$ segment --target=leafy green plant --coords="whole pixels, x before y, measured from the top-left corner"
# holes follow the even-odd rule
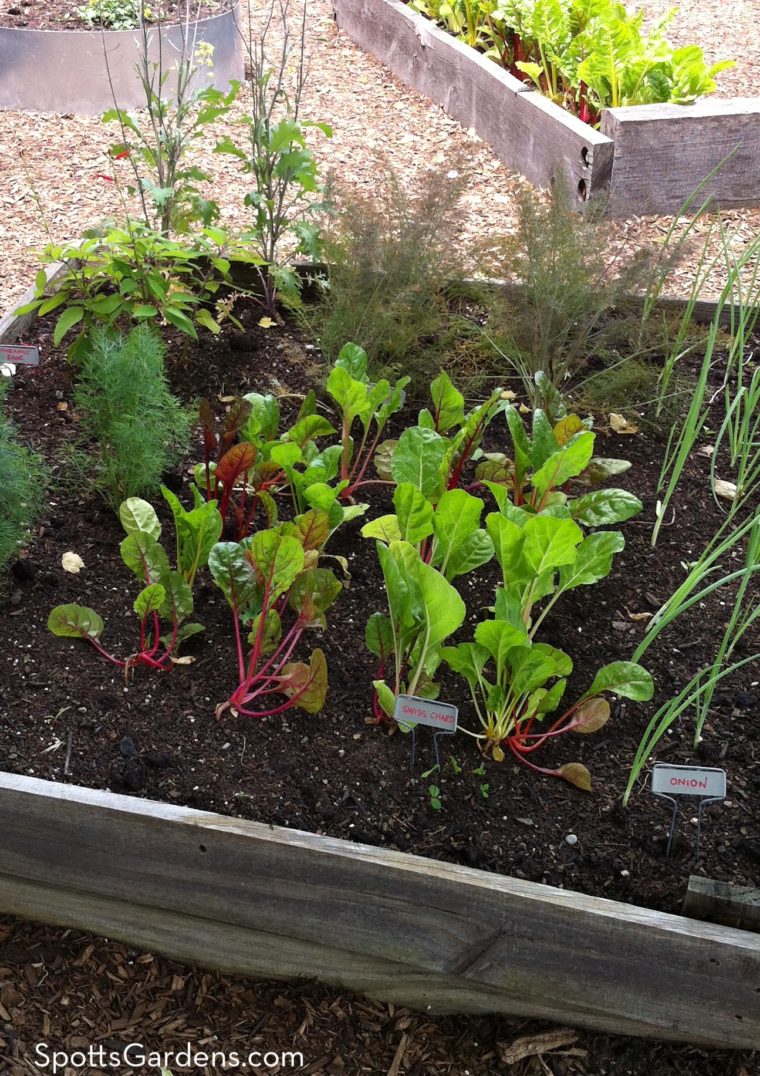
[[[149,31],[144,24],[142,46],[137,69],[145,100],[144,111],[125,110],[116,103],[103,114],[103,123],[117,123],[122,138],[109,149],[112,162],[121,161],[132,172],[133,182],[126,184],[126,194],[138,197],[145,227],[162,235],[188,232],[193,224],[211,225],[219,216],[218,204],[202,195],[198,184],[211,181],[210,175],[188,159],[192,145],[207,136],[207,128],[228,113],[239,92],[239,84],[234,80],[226,93],[211,86],[196,85],[200,72],[207,70],[203,62],[206,56],[211,64],[210,47],[188,38],[188,27],[183,24],[182,47],[171,68],[165,70],[161,51],[158,62],[153,62],[148,55]]]
[[[339,465],[342,454],[341,444],[331,444],[321,449],[315,441],[336,432],[329,420],[317,412],[316,393],[306,394],[292,426],[280,433],[281,415],[277,398],[269,394],[251,393],[233,401],[218,432],[209,402],[203,401],[199,412],[204,434],[204,462],[195,468],[196,481],[206,498],[218,503],[229,534],[239,540],[255,529],[258,514],[268,527],[277,522],[278,512],[275,496],[283,491],[289,493],[295,513],[304,513],[310,506],[326,512],[331,535],[343,522],[365,512],[367,505],[342,504],[342,496],[348,485],[347,480],[339,480]]]
[[[597,123],[601,108],[670,101],[684,105],[716,90],[715,76],[733,65],[733,60],[707,65],[701,48],[695,45],[673,49],[664,34],[674,12],[669,12],[645,33],[643,12],[630,12],[617,0],[527,0],[410,0],[411,7],[440,22],[447,30],[500,63],[558,103],[576,113],[584,122]]]
[[[88,2],[77,9],[77,13],[81,19],[93,26],[116,30],[133,29],[139,25],[140,17],[140,0],[88,0]]]
[[[376,548],[385,583],[388,614],[374,613],[368,621],[365,636],[366,646],[379,660],[379,676],[374,682],[374,721],[386,722],[393,717],[396,697],[400,694],[410,694],[428,698],[437,698],[438,687],[433,677],[441,661],[442,643],[464,623],[466,608],[457,591],[436,568],[424,562],[415,546],[409,542],[392,540],[387,544],[378,540]]]
[[[3,507],[0,517],[0,571],[4,569],[27,537],[31,526],[45,502],[45,486],[48,475],[41,458],[18,442],[13,424],[5,416],[5,400],[9,387],[8,379],[0,376],[0,501]]]
[[[421,170],[412,195],[387,162],[381,159],[376,164],[379,190],[374,197],[333,184],[328,192],[329,213],[325,241],[328,280],[313,314],[308,314],[325,357],[334,362],[346,340],[353,341],[367,353],[370,379],[411,375],[413,388],[426,385],[443,362],[455,362],[462,334],[452,331],[465,323],[452,312],[453,298],[468,293],[461,255],[461,199],[467,184],[467,169],[461,161],[449,161],[449,171]]]
[[[586,527],[604,526],[625,521],[642,510],[641,500],[622,488],[593,489],[610,478],[626,472],[630,467],[629,461],[594,456],[595,435],[577,415],[568,415],[553,425],[543,411],[538,409],[533,413],[531,435],[527,433],[517,410],[510,405],[505,412],[513,449],[511,457],[501,453],[486,453],[476,469],[477,480],[488,486],[506,516],[514,516],[514,508],[540,513],[549,510],[558,516],[563,515]],[[576,497],[567,492],[572,485],[590,490]]]
[[[573,662],[562,650],[534,641],[537,631],[550,610],[564,593],[581,586],[592,585],[610,573],[614,555],[622,549],[625,541],[619,532],[601,531],[585,537],[579,525],[568,516],[550,514],[551,508],[535,514],[504,501],[502,511],[486,517],[486,528],[493,541],[496,558],[502,570],[503,586],[497,590],[494,619],[483,621],[476,628],[474,641],[443,649],[442,656],[452,670],[467,679],[481,728],[473,734],[498,762],[505,758],[505,748],[535,771],[559,776],[583,788],[591,787],[587,769],[576,762],[555,771],[539,768],[527,758],[548,739],[567,731],[590,732],[602,726],[609,715],[609,706],[598,698],[605,690],[639,700],[652,697],[652,678],[638,665],[619,661],[600,670],[588,691],[543,732],[534,732],[534,725],[559,707]],[[539,615],[534,617],[534,605],[545,601]]]
[[[362,536],[387,543],[402,541],[413,546],[425,564],[436,568],[447,582],[482,566],[492,558],[494,551],[492,540],[480,524],[484,504],[480,499],[461,489],[446,490],[434,505],[422,491],[410,482],[401,482],[396,487],[393,498],[396,514],[382,516],[366,524],[362,529]]]
[[[133,604],[139,625],[139,638],[136,653],[121,659],[105,649],[100,640],[104,630],[104,621],[94,609],[74,603],[56,606],[50,613],[47,626],[54,635],[64,638],[79,638],[89,643],[101,657],[125,671],[125,675],[140,665],[167,672],[176,664],[188,664],[193,658],[178,657],[178,650],[183,641],[203,630],[203,625],[187,621],[193,610],[192,587],[181,570],[171,568],[168,556],[160,542],[161,526],[155,511],[149,503],[138,498],[129,498],[119,507],[119,517],[126,535],[120,546],[122,560],[143,586]],[[161,634],[161,623],[170,625],[168,633]]]
[[[236,646],[238,684],[227,700],[216,708],[218,719],[228,711],[248,717],[264,717],[282,713],[293,706],[314,714],[323,708],[327,690],[327,668],[323,650],[313,649],[308,664],[290,660],[305,630],[325,627],[325,612],[341,592],[341,584],[330,570],[314,566],[329,534],[327,514],[313,509],[291,522],[259,532],[239,543],[223,542],[214,546],[209,557],[210,571],[232,609]],[[271,696],[285,696],[285,702],[272,701]],[[290,613],[290,624],[284,626],[285,615]]]
[[[52,337],[56,346],[76,327],[79,332],[69,347],[69,358],[80,362],[88,352],[90,331],[97,325],[130,327],[136,320],[170,324],[195,340],[198,326],[218,334],[221,320],[232,319],[230,298],[217,298],[222,282],[229,282],[231,238],[224,231],[210,226],[191,240],[175,241],[132,220],[124,228],[111,228],[102,235],[91,235],[75,243],[48,246],[43,254],[45,263],[63,262],[67,271],[56,281],[51,295],[44,270],[37,274],[35,299],[15,310],[15,314],[34,313],[40,317],[61,309]]]
[[[82,469],[85,481],[100,493],[115,510],[126,498],[158,492],[161,475],[182,457],[188,445],[190,418],[168,388],[164,366],[164,346],[159,336],[149,325],[136,326],[128,336],[103,329],[94,330],[89,354],[83,365],[75,392],[75,403],[81,418],[81,442],[89,454]]]
[[[273,315],[277,294],[291,303],[298,302],[300,279],[290,266],[294,256],[304,255],[316,261],[320,252],[320,234],[314,218],[321,208],[318,198],[320,187],[316,161],[307,143],[307,131],[316,128],[329,138],[333,134],[328,124],[301,119],[301,104],[308,70],[305,56],[306,6],[304,1],[295,43],[290,0],[268,0],[260,33],[256,39],[250,25],[247,36],[241,31],[247,62],[248,113],[235,122],[244,129],[241,142],[228,134],[216,144],[215,152],[233,155],[240,163],[244,175],[250,176],[252,185],[243,201],[253,217],[253,227],[247,237],[258,258],[263,308]],[[294,241],[294,248],[286,257],[281,249],[287,236]],[[276,36],[275,53],[271,53],[273,32]]]
[[[365,478],[367,469],[374,457],[384,429],[390,418],[403,408],[409,377],[402,377],[392,386],[386,378],[371,384],[368,374],[368,361],[366,352],[355,344],[349,343],[343,346],[327,378],[326,390],[340,409],[340,427],[341,445],[340,464],[341,498],[352,499],[357,489],[371,481]],[[352,430],[358,419],[362,432],[361,440],[357,446],[352,436]]]

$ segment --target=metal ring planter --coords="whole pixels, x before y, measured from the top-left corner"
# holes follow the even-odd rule
[[[144,104],[144,95],[135,69],[143,39],[142,30],[105,31],[40,30],[0,27],[0,108],[46,112],[97,114],[114,104],[108,76],[109,68],[116,99],[120,107],[130,109]],[[238,3],[223,13],[191,22],[188,33],[197,41],[213,45],[213,66],[200,68],[197,77],[225,90],[232,79],[242,79],[244,72],[242,42],[238,29]],[[160,47],[165,69],[172,68],[172,56],[181,52],[185,25],[175,24],[150,30],[150,57],[157,61]]]

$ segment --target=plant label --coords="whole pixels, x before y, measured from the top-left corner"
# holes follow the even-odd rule
[[[658,763],[654,765],[651,778],[651,790],[654,794],[668,796],[687,795],[695,797],[717,799],[726,798],[726,773],[723,769],[674,765]]]
[[[421,725],[432,727],[438,732],[453,733],[457,730],[458,708],[454,705],[408,695],[397,695],[393,715],[395,721],[402,725],[414,726]]]
[[[26,345],[10,345],[0,344],[0,365],[9,364],[17,366],[22,366],[35,367],[39,365],[40,359],[39,351],[37,347]]]

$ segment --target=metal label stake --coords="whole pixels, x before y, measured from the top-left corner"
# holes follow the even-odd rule
[[[441,735],[450,735],[456,732],[458,719],[458,708],[454,705],[408,695],[397,695],[395,703],[393,717],[403,731],[411,733],[412,751],[411,765],[414,770],[416,755],[416,730],[418,725],[434,729],[433,740],[436,762],[440,770],[440,759],[438,741]]]
[[[652,794],[669,802],[672,806],[672,814],[666,850],[666,858],[669,857],[677,822],[678,802],[676,797],[689,797],[698,801],[695,859],[699,859],[701,836],[701,827],[703,810],[707,805],[726,799],[726,774],[724,770],[717,768],[683,766],[655,763],[652,770],[650,789]]]

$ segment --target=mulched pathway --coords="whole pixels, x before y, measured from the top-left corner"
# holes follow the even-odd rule
[[[593,1034],[536,1022],[497,1017],[443,1017],[424,1015],[317,984],[253,980],[196,970],[150,953],[139,953],[122,944],[83,934],[0,919],[0,1071],[6,1076],[40,1076],[35,1063],[59,1049],[68,1053],[102,1047],[105,1054],[120,1054],[128,1044],[139,1044],[143,1053],[181,1051],[190,1044],[193,1053],[300,1052],[303,1066],[276,1065],[251,1071],[278,1073],[296,1072],[316,1076],[604,1076],[759,1076],[760,1062],[755,1054],[708,1050],[644,1040]],[[65,1076],[97,1076],[157,1072],[157,1069],[124,1067],[67,1069]],[[225,1071],[220,1064],[199,1064],[190,1068],[174,1066],[173,1075],[208,1076]],[[46,1042],[43,1056],[34,1048]]]

